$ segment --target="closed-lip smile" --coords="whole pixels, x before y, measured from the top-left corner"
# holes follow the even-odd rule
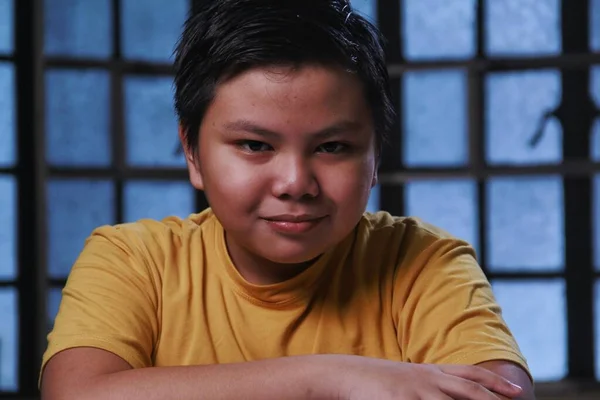
[[[283,214],[279,215],[262,218],[272,230],[278,233],[285,234],[299,234],[306,233],[317,227],[327,216],[319,216],[307,214]]]
[[[285,222],[296,222],[294,223],[303,222],[315,221],[324,218],[323,216],[318,216],[307,214],[283,214],[279,215],[267,217],[263,218],[268,221]]]

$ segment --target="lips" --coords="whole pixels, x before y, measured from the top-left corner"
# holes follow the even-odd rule
[[[309,215],[280,215],[267,218],[263,218],[271,229],[279,233],[288,234],[299,234],[309,232],[318,226],[326,217],[311,216]]]
[[[307,214],[294,215],[292,214],[284,214],[270,217],[263,218],[268,221],[285,222],[292,222],[296,223],[301,222],[308,222],[317,220],[323,218],[318,216]]]

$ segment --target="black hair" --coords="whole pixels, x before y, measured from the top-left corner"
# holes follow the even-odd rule
[[[264,66],[316,64],[338,66],[357,75],[364,87],[366,99],[371,109],[375,130],[378,155],[395,119],[383,46],[383,38],[377,28],[353,10],[348,0],[207,0],[196,12],[192,12],[186,21],[175,51],[175,109],[185,135],[185,145],[193,154],[197,155],[199,129],[206,111],[213,99],[218,84],[251,68]]]

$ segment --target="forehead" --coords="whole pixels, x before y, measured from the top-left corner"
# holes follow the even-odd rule
[[[298,67],[275,66],[250,69],[233,77],[217,86],[213,102],[206,117],[225,122],[234,119],[247,119],[275,125],[279,125],[292,123],[296,126],[319,125],[335,123],[339,120],[355,120],[365,122],[371,118],[361,82],[355,75],[341,68],[315,65],[306,65]]]

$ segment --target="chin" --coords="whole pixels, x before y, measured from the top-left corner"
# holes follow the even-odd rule
[[[306,254],[286,254],[284,255],[280,254],[274,255],[270,255],[266,257],[271,262],[279,264],[286,264],[293,265],[307,263],[313,260],[321,255],[323,253],[317,253],[311,256],[307,256]]]
[[[263,257],[274,263],[283,264],[300,264],[312,261],[313,260],[323,254],[328,248],[305,248],[307,247],[297,248],[300,246],[284,246],[288,248],[270,248],[269,251],[263,253]]]

